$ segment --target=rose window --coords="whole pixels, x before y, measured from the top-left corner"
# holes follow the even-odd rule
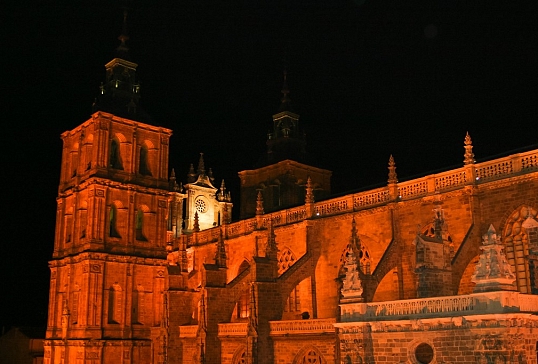
[[[200,213],[205,213],[207,210],[207,206],[204,200],[202,199],[197,199],[195,202],[195,206],[196,210]]]

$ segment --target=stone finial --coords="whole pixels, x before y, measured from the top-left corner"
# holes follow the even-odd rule
[[[390,184],[394,184],[398,182],[396,171],[396,167],[394,159],[392,155],[392,153],[389,158],[388,169],[389,170],[388,177],[388,183]]]
[[[222,211],[222,215],[221,224],[223,225],[227,225],[230,221],[229,211],[228,209],[228,205],[229,204],[225,203]]]
[[[194,232],[199,232],[200,230],[199,219],[198,212],[195,212],[194,218],[193,229]]]
[[[180,185],[178,185],[174,168],[172,168],[169,180],[169,187],[170,191],[172,191],[176,192],[181,191],[181,189]]]
[[[267,245],[266,248],[266,257],[275,260],[277,260],[278,248],[276,241],[276,237],[274,231],[273,225],[271,220],[269,224],[269,228]]]
[[[310,204],[315,202],[313,191],[312,181],[310,177],[308,177],[307,180],[306,189],[305,202],[306,204]]]
[[[187,174],[187,179],[188,183],[192,183],[196,181],[197,175],[195,171],[192,163],[191,162],[188,173]]]
[[[248,335],[252,337],[258,337],[258,306],[255,286],[252,282],[249,287],[250,299],[249,309],[248,326]]]
[[[223,237],[222,228],[219,233],[219,238],[217,242],[217,245],[215,259],[215,264],[220,268],[226,268],[227,266],[226,262],[227,258],[224,240]]]
[[[200,156],[197,171],[198,175],[205,175],[205,166],[204,162],[203,153],[200,153]]]
[[[226,191],[226,186],[224,183],[224,178],[220,184],[220,189],[218,194],[217,195],[217,199],[220,201],[226,201],[227,196]]]
[[[472,151],[473,147],[471,138],[468,132],[467,133],[465,137],[464,144],[465,153],[464,156],[464,165],[466,165],[475,163],[474,155]]]
[[[481,248],[482,252],[479,257],[474,273],[472,276],[472,282],[476,283],[473,292],[482,292],[506,290],[512,291],[516,289],[515,283],[516,278],[505,256],[503,246],[500,239],[497,235],[493,225],[490,225],[487,233],[483,235],[483,240]]]
[[[261,191],[258,191],[256,205],[256,215],[264,215],[263,196],[261,192]]]

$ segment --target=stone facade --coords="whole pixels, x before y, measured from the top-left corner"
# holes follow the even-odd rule
[[[315,188],[330,189],[330,172],[290,160],[278,160],[254,170],[239,172],[244,187],[240,198],[250,203],[241,221],[231,222],[232,201],[223,184],[215,189],[211,171],[206,172],[202,156],[196,173],[192,167],[185,185],[177,184],[175,174],[168,176],[168,142],[172,130],[153,126],[135,114],[127,118],[139,100],[133,96],[124,115],[97,110],[88,121],[62,135],[64,144],[51,275],[48,325],[44,351],[44,363],[206,363],[210,364],[277,363],[536,363],[538,324],[537,268],[538,150],[475,164],[470,136],[466,135],[463,167],[409,181],[398,182],[394,157],[389,160],[388,186],[315,202]],[[274,118],[276,131],[267,147],[271,154],[290,141],[277,139],[294,135],[301,155],[304,141],[297,132],[298,115],[289,111],[288,87],[284,87],[283,107]],[[119,60],[107,64],[107,87],[133,82],[136,64]],[[283,175],[293,176],[293,191],[273,188],[270,193],[286,195],[269,196],[261,182],[281,180]],[[124,97],[138,90],[137,83],[125,88]],[[276,206],[278,199],[296,207]]]

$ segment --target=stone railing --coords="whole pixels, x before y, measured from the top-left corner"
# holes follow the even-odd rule
[[[315,204],[315,216],[325,216],[353,211],[353,195],[346,196],[321,202]]]
[[[294,208],[287,210],[286,211],[286,223],[291,223],[304,220],[307,216],[306,215],[306,209],[303,205],[299,207]]]
[[[179,337],[182,338],[194,338],[197,336],[198,330],[198,325],[190,325],[186,326],[179,326]]]
[[[390,196],[389,191],[387,187],[383,187],[377,189],[355,194],[353,196],[353,206],[355,210],[359,209],[385,203],[390,201]]]
[[[300,320],[278,321],[273,321],[269,322],[270,328],[270,336],[289,335],[298,335],[307,333],[310,334],[322,334],[326,333],[331,334],[335,333],[334,323],[335,323],[337,319],[332,318],[328,319],[312,319]]]
[[[476,179],[478,182],[496,179],[506,177],[510,175],[524,173],[535,170],[538,170],[538,150],[534,150],[528,152],[516,154],[506,157],[481,163],[475,165],[476,171],[475,169]]]
[[[445,173],[439,174],[434,176],[435,191],[440,191],[464,185],[468,183],[469,179],[467,175],[467,171],[464,167],[459,169],[450,171]]]
[[[538,295],[525,295],[518,292],[504,291],[480,293],[467,295],[438,297],[370,303],[363,303],[341,304],[341,322],[390,320],[408,318],[419,318],[468,315],[513,312],[533,312],[538,313]]]
[[[534,171],[538,171],[538,149],[485,162],[467,165],[460,168],[426,176],[408,181],[397,183],[398,196],[391,196],[388,186],[326,200],[314,204],[314,218],[334,215],[366,209],[392,201],[397,201],[416,198],[439,192],[448,191],[468,185],[481,183]],[[263,226],[267,228],[271,222],[274,227],[301,221],[308,218],[306,206],[300,206],[263,215]],[[250,233],[256,229],[256,217],[226,225],[226,237],[231,238]],[[217,241],[220,228],[213,228],[187,236],[187,245],[204,244]]]
[[[228,337],[233,336],[246,337],[248,330],[248,322],[242,322],[238,323],[230,323],[218,324],[218,337]]]

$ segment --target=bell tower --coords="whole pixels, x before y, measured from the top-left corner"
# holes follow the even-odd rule
[[[241,181],[240,200],[240,218],[243,219],[255,216],[258,193],[262,194],[264,209],[266,213],[298,205],[304,203],[305,199],[307,181],[310,177],[315,196],[319,199],[330,196],[330,179],[333,172],[310,165],[306,149],[306,137],[299,125],[299,115],[292,111],[291,102],[287,80],[287,72],[284,72],[281,103],[277,113],[273,115],[272,129],[267,135],[267,151],[261,158],[254,169],[238,172]]]
[[[49,263],[51,275],[47,329],[45,344],[45,363],[73,363],[91,358],[102,363],[105,356],[109,362],[147,363],[152,361],[152,351],[160,346],[151,342],[158,340],[163,316],[163,298],[167,242],[180,234],[183,199],[178,187],[168,181],[169,140],[172,134],[170,129],[151,125],[149,116],[139,107],[140,87],[136,77],[137,64],[129,60],[125,25],[115,57],[105,65],[106,81],[102,85],[91,117],[80,125],[62,134],[62,163],[57,202],[55,239],[52,259]]]

